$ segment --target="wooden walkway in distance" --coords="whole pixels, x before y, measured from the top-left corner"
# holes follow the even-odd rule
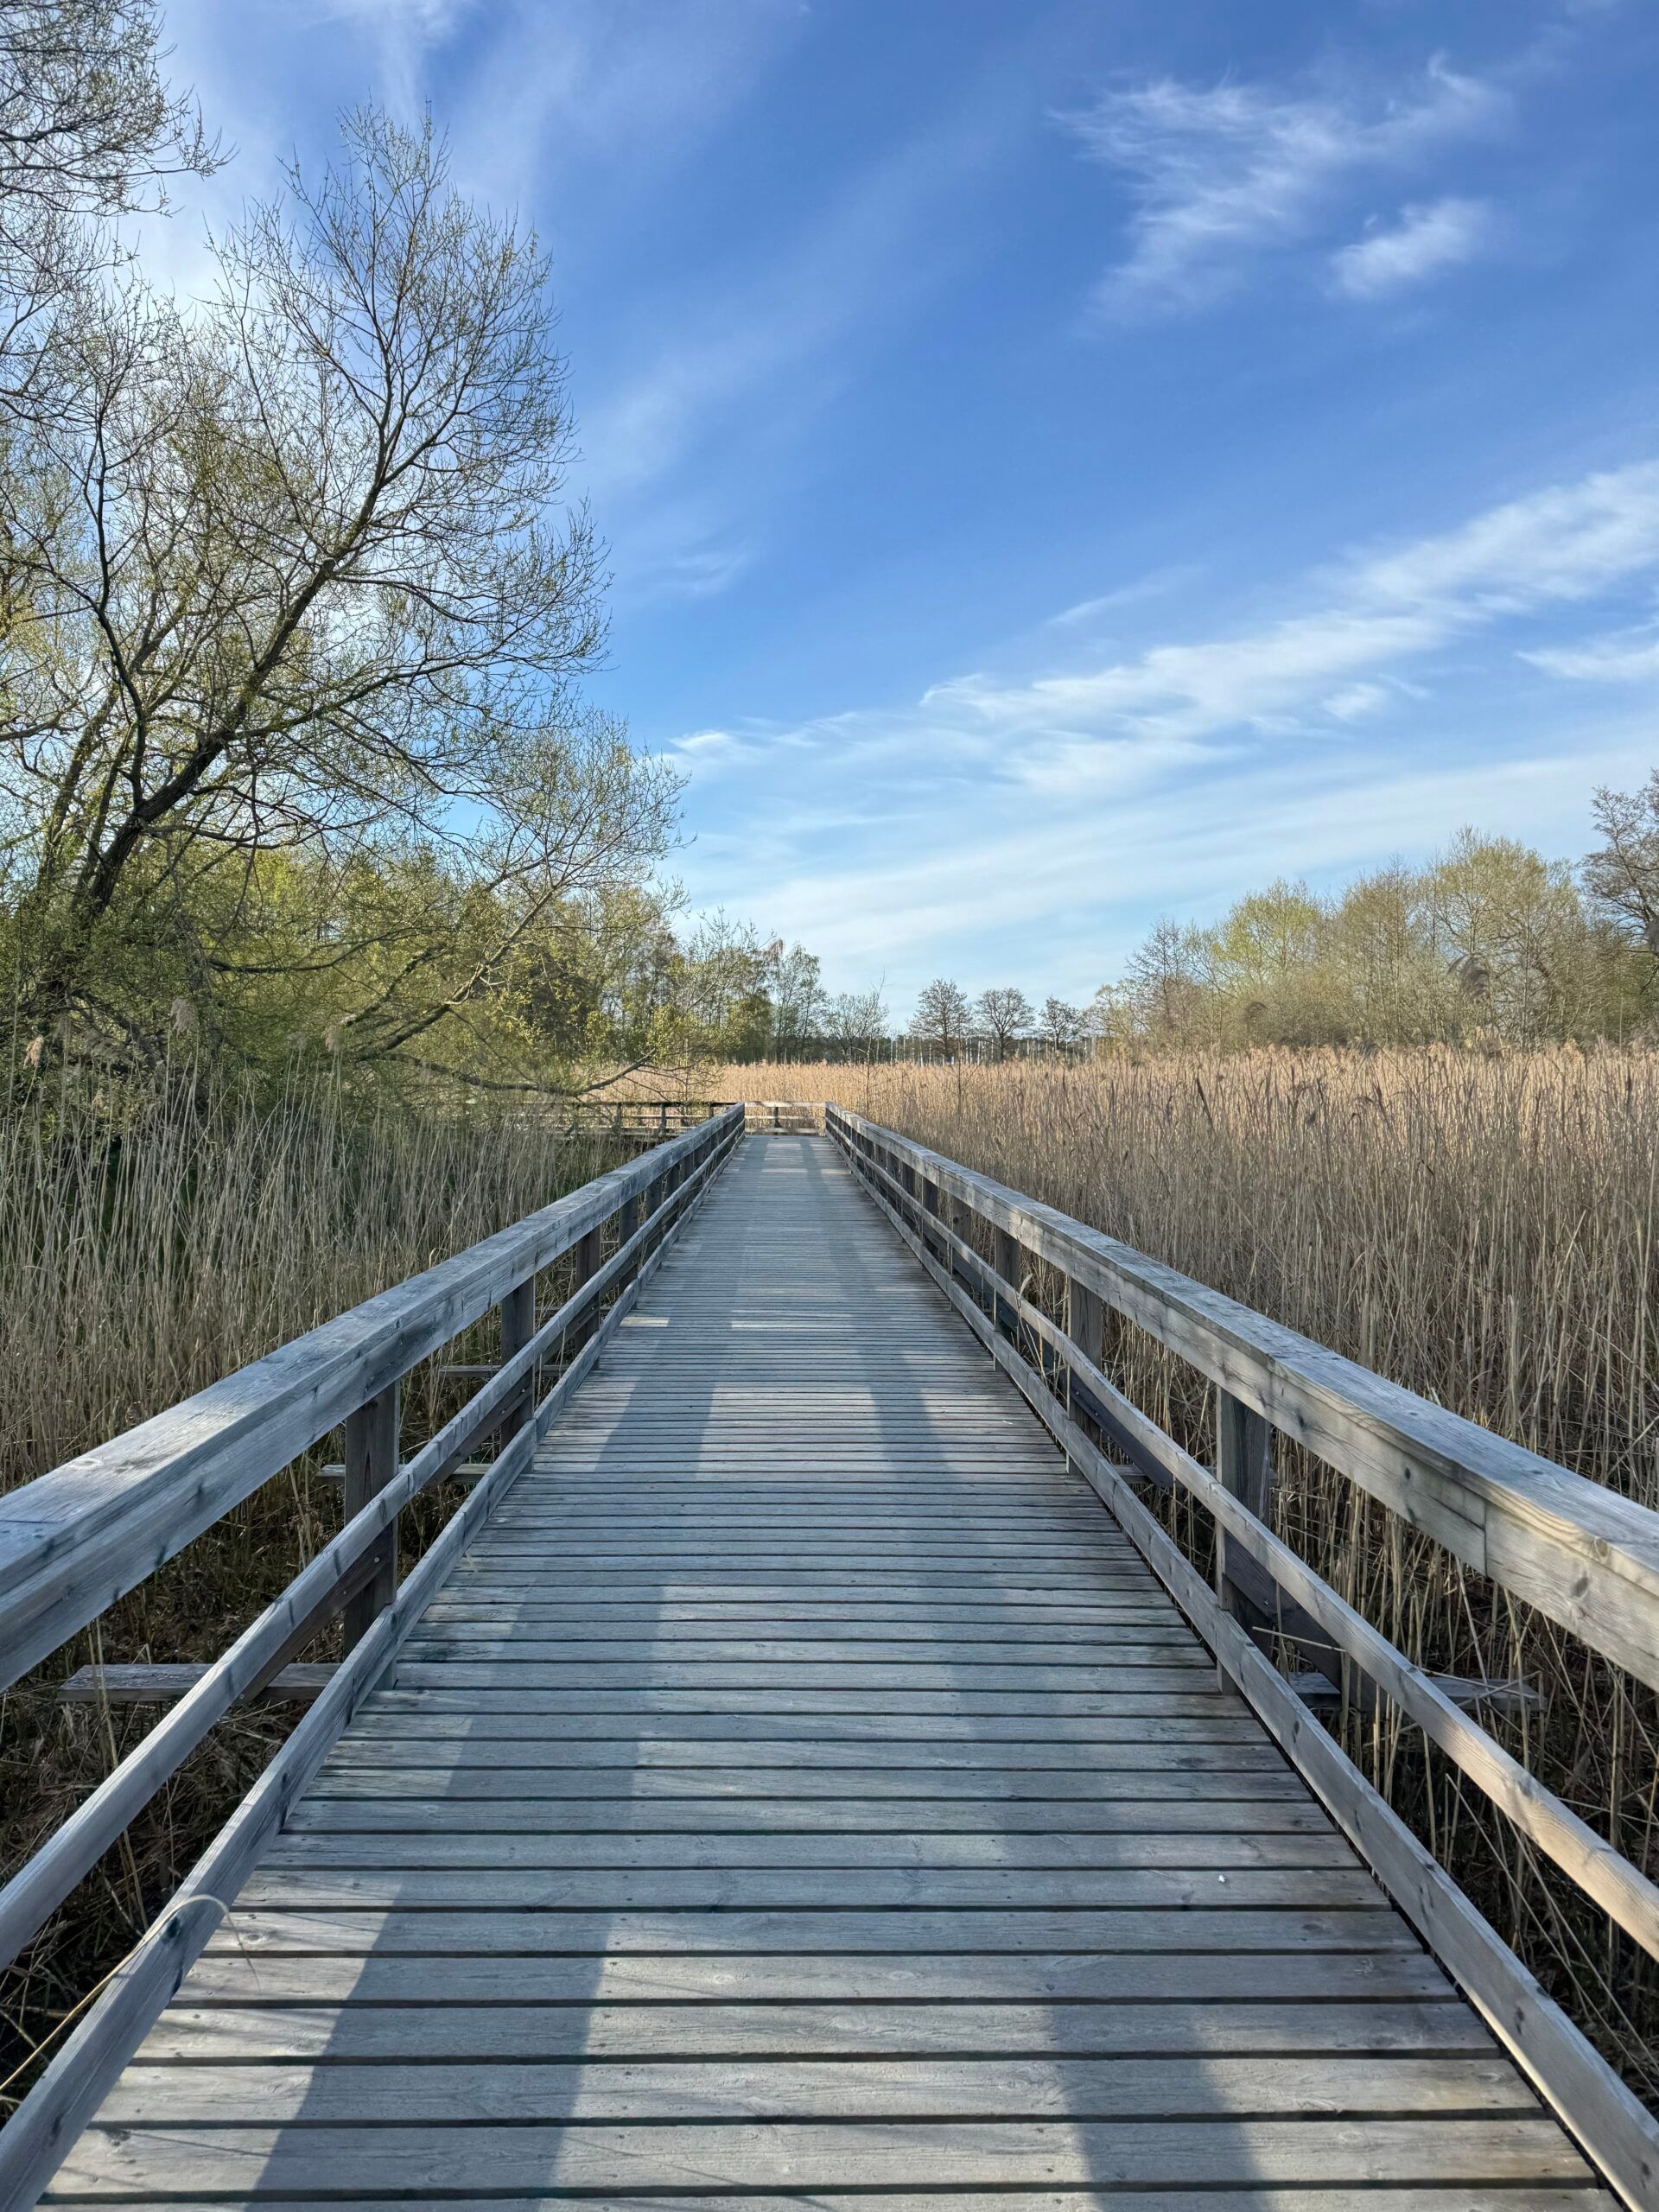
[[[1144,2212],[1587,2212],[1612,2202],[1276,1751],[1096,1499],[860,1192],[826,1139],[749,1139],[536,1460],[414,1632],[396,1673],[351,1726],[42,2202],[455,2206],[512,2212],[569,2194],[614,2206],[814,2203],[915,2212],[990,2190],[1007,2212],[1133,2204]]]

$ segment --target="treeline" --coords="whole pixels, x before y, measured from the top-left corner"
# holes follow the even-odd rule
[[[1603,842],[1580,867],[1547,860],[1522,843],[1465,830],[1427,868],[1392,867],[1360,877],[1332,898],[1282,880],[1241,900],[1211,926],[1161,922],[1091,1008],[1091,1030],[1101,1039],[1224,1044],[1462,1041],[1482,1036],[1514,1043],[1652,1034],[1659,1005],[1659,772],[1635,794],[1601,791],[1594,809]]]
[[[928,1056],[992,1060],[1034,1052],[1064,1055],[1127,1046],[1470,1042],[1482,1038],[1514,1043],[1653,1036],[1659,1023],[1659,771],[1637,792],[1599,791],[1592,811],[1601,842],[1580,865],[1548,861],[1522,843],[1464,830],[1441,856],[1422,868],[1396,865],[1360,877],[1332,897],[1283,879],[1239,900],[1213,925],[1160,920],[1116,980],[1082,1007],[1051,996],[1039,1008],[1016,987],[991,988],[973,996],[950,978],[936,978],[919,994],[908,1041]],[[869,1056],[888,1057],[879,1040]]]

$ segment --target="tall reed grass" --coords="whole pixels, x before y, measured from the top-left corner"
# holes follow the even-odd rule
[[[179,1078],[133,1096],[115,1096],[73,1078],[15,1100],[0,1122],[0,1490],[11,1490],[367,1297],[493,1233],[616,1162],[604,1136],[571,1137],[543,1122],[357,1107],[321,1088],[270,1099]],[[153,1708],[58,1710],[56,1684],[84,1660],[215,1658],[340,1525],[339,1490],[315,1479],[321,1450],[257,1492],[0,1703],[0,1873],[12,1871],[157,1715]],[[295,1714],[276,1708],[236,1714],[216,1731],[109,1860],[81,1885],[25,1961],[0,1982],[0,2054],[10,2043],[14,2063],[124,1951],[234,1803]],[[423,1436],[458,1396],[429,1362],[406,1391],[405,1437]],[[425,1499],[404,1516],[406,1541],[416,1549],[445,1508]]]
[[[726,1096],[833,1099],[1113,1235],[1464,1415],[1655,1509],[1659,1503],[1659,1056],[1566,1047],[1489,1056],[1438,1048],[1373,1053],[1310,1050],[992,1067],[770,1065],[727,1068],[715,1084]],[[1542,1702],[1491,1724],[1511,1749],[1637,1864],[1659,1878],[1659,1709],[1653,1694],[1412,1532],[1330,1471],[1281,1445],[1275,1510],[1279,1533],[1405,1651],[1444,1673],[1529,1681]],[[1411,1729],[1351,1713],[1338,1721],[1349,1748],[1526,1957],[1651,2097],[1659,2092],[1659,2003],[1651,1962],[1576,1900]],[[1210,1458],[1213,1401],[1200,1379],[1140,1331],[1120,1325],[1110,1339],[1115,1380],[1200,1458]],[[1173,1532],[1201,1561],[1211,1540],[1207,1516],[1176,1508]]]

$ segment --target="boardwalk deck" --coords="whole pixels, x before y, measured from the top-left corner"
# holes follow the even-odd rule
[[[868,2212],[921,2212],[989,2190],[1007,2212],[1063,2212],[1131,2201],[1144,2212],[1588,2212],[1611,2201],[1235,1696],[1156,1582],[818,1137],[750,1141],[505,1506],[422,1619],[385,1687],[349,1729],[42,2201],[49,2203],[528,2206],[579,2194],[609,2206],[855,2202]]]

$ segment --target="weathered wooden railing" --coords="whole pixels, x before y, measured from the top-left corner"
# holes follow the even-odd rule
[[[728,1109],[733,1103],[743,1103],[749,1131],[796,1134],[821,1133],[824,1125],[823,1103],[792,1100],[705,1101],[691,1099],[594,1099],[582,1102],[573,1115],[574,1125],[582,1130],[609,1134],[620,1140],[662,1141],[671,1133],[696,1126]]]
[[[0,1501],[0,1688],[15,1681],[332,1431],[344,1428],[345,1526],[0,1891],[0,1966],[10,1962],[230,1707],[260,1691],[337,1615],[344,1613],[344,1656],[283,1749],[0,2136],[0,2205],[29,2201],[216,1924],[216,1901],[232,1897],[262,1847],[362,1700],[385,1675],[417,1613],[528,1461],[554,1417],[630,1307],[670,1236],[742,1136],[744,1113],[734,1105],[420,1276],[396,1287]],[[404,1376],[494,1308],[500,1316],[500,1362],[464,1405],[409,1459],[399,1463],[398,1394]],[[497,1452],[400,1587],[395,1535],[399,1512],[493,1436]],[[575,1286],[545,1315],[536,1307],[537,1274],[570,1257]],[[538,1395],[541,1370],[556,1365],[556,1379]]]
[[[670,1136],[702,1125],[728,1111],[734,1101],[682,1098],[608,1098],[601,1095],[579,1102],[571,1109],[572,1127],[581,1131],[652,1143],[666,1141]]]
[[[833,1104],[825,1124],[868,1191],[1118,1520],[1266,1727],[1541,2093],[1630,2205],[1659,2206],[1659,2126],[1318,1722],[1258,1642],[1285,1638],[1344,1685],[1389,1699],[1528,1839],[1649,1955],[1659,1959],[1659,1889],[1516,1760],[1465,1710],[1482,1686],[1448,1685],[1416,1667],[1269,1529],[1272,1433],[1281,1432],[1478,1571],[1649,1686],[1659,1687],[1659,1516],[1419,1397],[1108,1236]],[[1134,1405],[1102,1371],[1103,1320],[1109,1308],[1144,1331],[1215,1385],[1217,1414],[1215,1472],[1202,1465]],[[1182,1491],[1214,1517],[1217,1588],[1211,1590],[1131,1485],[1143,1478]],[[1064,1325],[1026,1294],[1033,1260],[1064,1279]]]

